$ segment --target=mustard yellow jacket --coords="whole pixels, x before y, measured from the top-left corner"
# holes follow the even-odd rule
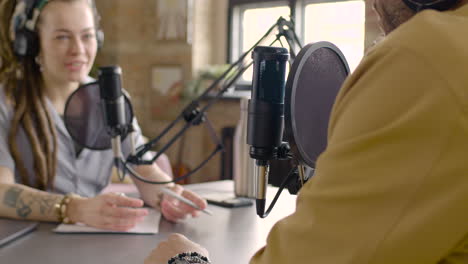
[[[251,264],[302,263],[325,264],[407,264],[468,263],[468,4],[456,10],[447,12],[423,11],[391,33],[387,38],[372,49],[352,75],[344,83],[333,109],[329,129],[329,142],[326,151],[318,158],[316,174],[302,189],[299,194],[295,213],[276,224],[269,235],[266,246],[253,257]]]

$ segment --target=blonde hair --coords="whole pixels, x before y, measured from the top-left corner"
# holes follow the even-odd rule
[[[0,0],[0,16],[1,20],[0,33],[0,81],[3,85],[7,101],[14,109],[14,113],[11,123],[8,139],[8,145],[23,184],[42,190],[53,189],[53,185],[56,172],[57,160],[57,133],[51,115],[47,109],[46,98],[44,92],[44,85],[39,66],[35,63],[35,58],[30,56],[20,59],[15,56],[9,32],[11,20],[17,1],[13,0]],[[30,177],[21,157],[16,139],[20,128],[22,126],[32,148],[32,152],[34,160],[34,167],[35,177]],[[95,9],[94,5],[91,6],[95,15],[95,24],[98,25],[99,17]],[[71,2],[77,0],[50,0],[53,1],[62,1]],[[30,178],[35,179],[35,181],[31,183]]]

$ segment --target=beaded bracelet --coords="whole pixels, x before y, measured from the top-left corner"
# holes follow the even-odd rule
[[[206,264],[210,264],[208,258],[196,252],[184,252],[186,253],[181,253],[176,256],[172,258],[168,261],[168,264],[191,264],[195,263]]]
[[[68,215],[68,206],[73,197],[77,197],[77,195],[70,193],[64,196],[59,203],[57,203],[54,205],[57,217],[59,221],[60,222],[66,224],[74,224],[74,222],[70,220],[69,216]]]

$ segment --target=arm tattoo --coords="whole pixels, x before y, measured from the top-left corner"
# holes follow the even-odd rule
[[[27,218],[29,216],[32,211],[31,206],[31,204],[26,204],[24,200],[21,198],[18,200],[17,215],[23,218]]]
[[[16,207],[17,202],[20,195],[23,190],[19,188],[15,187],[11,187],[13,188],[8,189],[5,194],[3,203],[8,206],[14,208]]]
[[[41,214],[45,215],[47,214],[54,213],[54,206],[58,201],[57,197],[42,197],[38,196],[35,198],[33,197],[32,199],[37,201]]]
[[[7,207],[15,208],[18,216],[22,218],[27,218],[33,211],[33,206],[36,205],[38,206],[39,213],[43,215],[49,215],[54,213],[54,206],[60,199],[60,197],[45,195],[38,193],[25,193],[20,197],[23,190],[17,187],[12,187],[6,191],[3,202]]]

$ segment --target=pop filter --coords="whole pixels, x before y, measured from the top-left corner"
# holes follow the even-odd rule
[[[104,119],[103,107],[100,95],[100,91],[98,82],[93,82],[81,86],[71,94],[66,103],[64,114],[64,122],[69,134],[76,143],[83,147],[95,150],[105,150],[111,148],[111,137],[107,131],[106,122]],[[125,95],[125,116],[127,124],[131,124],[133,117],[133,110],[129,98]],[[121,135],[121,140],[124,140],[128,133],[128,132]]]
[[[325,150],[327,143],[327,137],[328,125],[332,107],[338,92],[349,72],[349,67],[344,56],[336,46],[328,42],[318,42],[307,45],[300,51],[293,64],[287,80],[285,94],[285,136],[290,145],[292,154],[297,161],[314,169],[317,158]]]

